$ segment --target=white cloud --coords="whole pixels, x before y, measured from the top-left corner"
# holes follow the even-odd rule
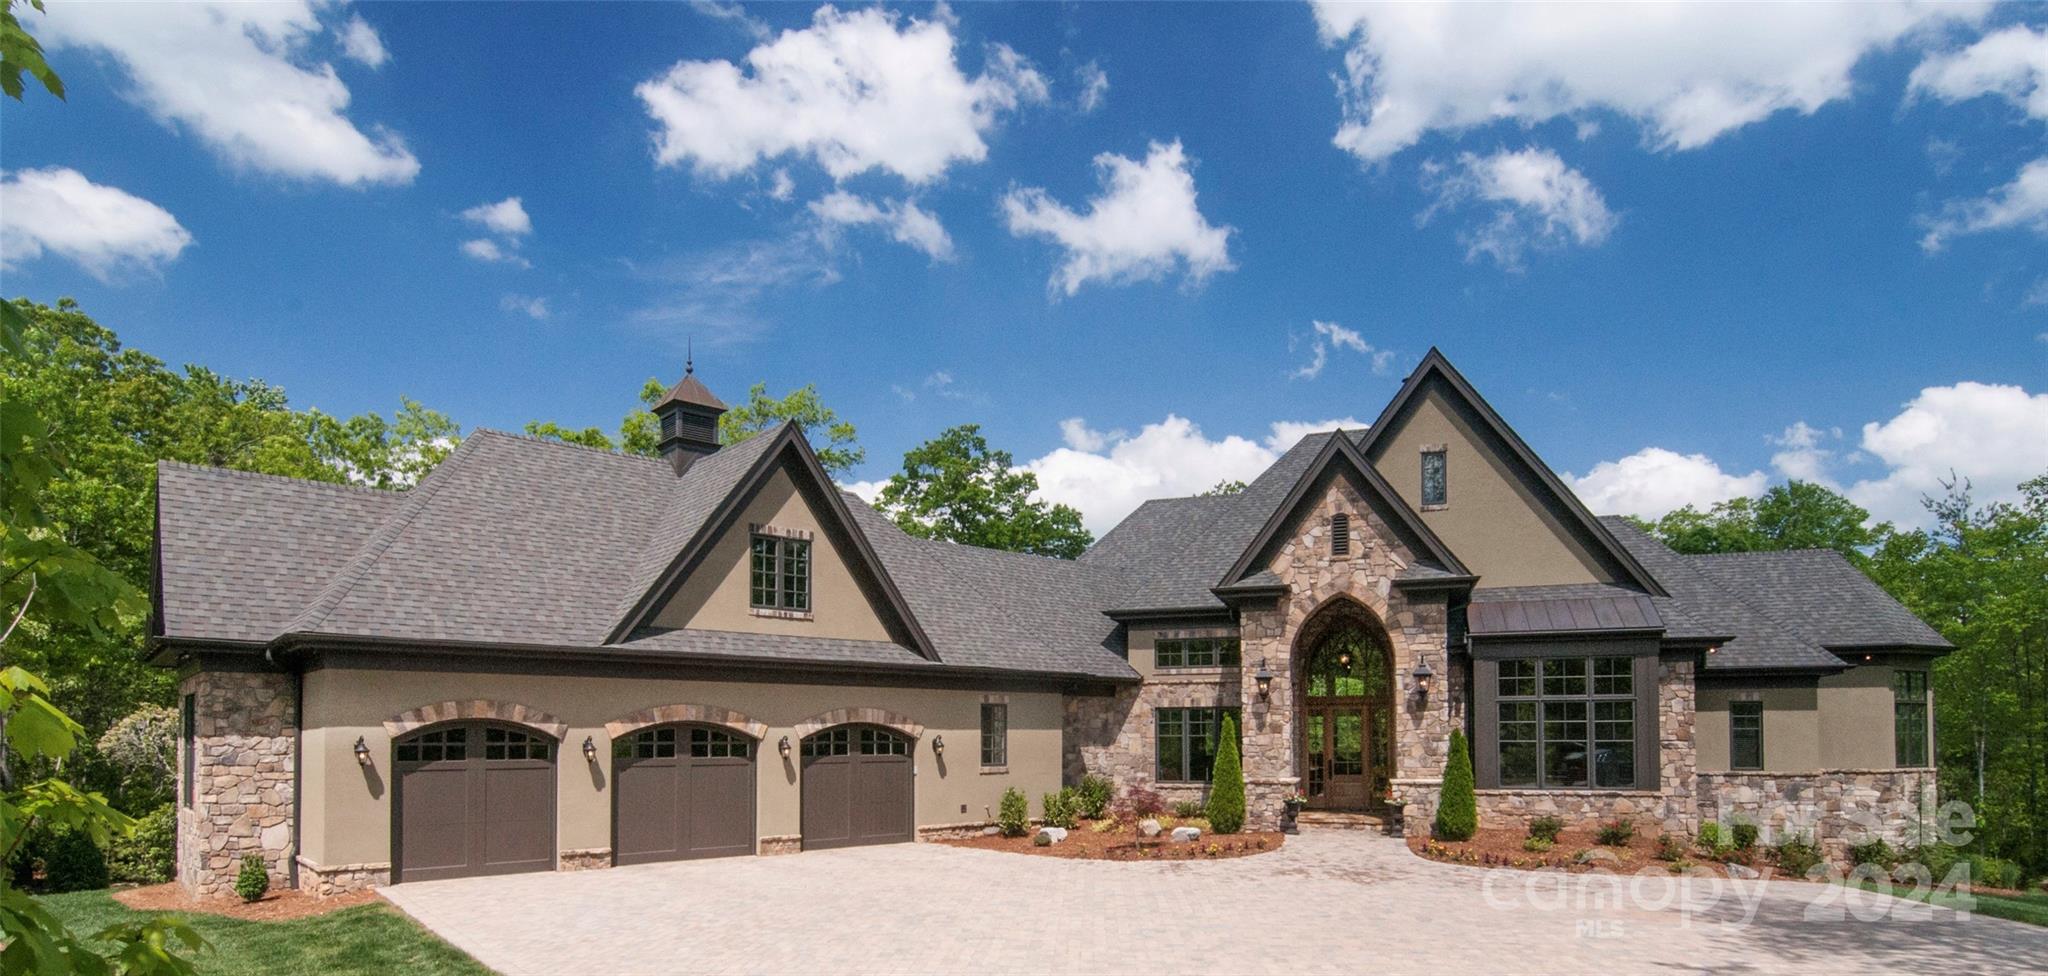
[[[1487,254],[1504,268],[1519,269],[1523,252],[1530,247],[1555,248],[1571,241],[1583,246],[1596,246],[1604,241],[1618,221],[1593,183],[1550,150],[1532,147],[1517,151],[1501,150],[1486,156],[1462,152],[1454,166],[1425,165],[1424,184],[1435,189],[1436,201],[1418,218],[1425,222],[1438,210],[1452,209],[1471,201],[1494,205],[1493,219],[1484,226],[1461,234],[1470,261]]]
[[[503,311],[523,313],[535,320],[544,320],[550,317],[551,312],[546,297],[527,296],[515,294],[507,294],[501,298],[500,306]]]
[[[1355,433],[1364,431],[1370,424],[1354,417],[1347,416],[1321,421],[1279,421],[1269,424],[1269,434],[1262,442],[1276,457],[1292,447],[1308,435],[1327,431],[1340,430]]]
[[[786,169],[776,169],[771,176],[771,183],[768,195],[773,199],[780,201],[787,201],[793,198],[794,192],[794,183]]]
[[[141,4],[54,3],[34,30],[51,48],[85,48],[104,52],[122,64],[132,83],[129,97],[164,123],[191,131],[231,164],[249,170],[351,186],[412,182],[420,164],[397,135],[378,129],[369,136],[344,115],[351,96],[332,65],[305,57],[309,41],[325,31],[311,3],[299,2],[255,3],[180,2]]]
[[[839,189],[812,203],[808,207],[826,228],[875,224],[885,227],[893,239],[917,249],[936,261],[951,261],[954,255],[952,240],[935,215],[921,208],[912,200],[886,200],[879,204]]]
[[[632,266],[635,274],[654,285],[657,294],[629,316],[636,325],[679,339],[692,335],[698,344],[727,345],[756,339],[768,329],[770,323],[760,314],[759,305],[776,293],[796,287],[829,285],[841,279],[828,251],[808,229],[785,237],[742,242],[645,266]]]
[[[1394,354],[1390,351],[1376,349],[1364,340],[1360,333],[1336,323],[1317,320],[1312,322],[1312,359],[1291,374],[1297,379],[1316,379],[1327,365],[1330,349],[1335,348],[1349,349],[1369,358],[1372,370],[1377,375],[1387,375]]]
[[[380,67],[389,60],[389,54],[377,32],[361,16],[354,16],[341,28],[340,37],[344,56],[373,69]]]
[[[1761,470],[1741,475],[1727,473],[1703,454],[1684,455],[1662,448],[1648,447],[1620,460],[1599,462],[1582,477],[1564,473],[1563,478],[1587,507],[1599,514],[1625,514],[1654,519],[1688,504],[1704,509],[1718,501],[1761,494],[1768,481]]]
[[[1528,125],[1605,110],[1629,116],[1644,126],[1646,143],[1663,150],[1691,149],[1780,111],[1810,112],[1851,94],[1851,69],[1867,54],[1889,48],[1915,32],[1980,19],[1988,5],[1893,2],[1755,5],[1698,3],[1615,6],[1591,4],[1423,4],[1317,3],[1315,13],[1324,43],[1345,48],[1345,70],[1338,87],[1345,115],[1333,142],[1368,163],[1387,159],[1433,131],[1458,132],[1506,119]]]
[[[533,228],[530,217],[523,207],[522,198],[514,196],[495,203],[482,204],[463,211],[462,217],[495,233],[508,237],[518,237],[530,234]]]
[[[532,267],[530,263],[516,252],[512,246],[501,246],[498,242],[488,238],[478,238],[462,242],[461,249],[463,253],[476,260],[488,263],[506,263],[523,269]]]
[[[1961,235],[1995,230],[2028,229],[2040,234],[2048,234],[2048,156],[2027,163],[2012,181],[1982,198],[1965,201],[1953,201],[1946,206],[1941,215],[1928,221],[1928,229],[1921,242],[1923,249],[1932,252],[1942,249],[1950,238]]]
[[[1110,85],[1106,72],[1094,60],[1080,66],[1076,70],[1077,79],[1081,89],[1077,99],[1077,108],[1083,114],[1093,113],[1104,104]]]
[[[1071,296],[1090,280],[1112,284],[1160,279],[1181,266],[1190,283],[1199,283],[1212,274],[1235,269],[1227,250],[1233,228],[1212,226],[1199,210],[1189,162],[1178,139],[1170,144],[1152,143],[1142,163],[1110,152],[1094,157],[1104,192],[1089,201],[1087,214],[1078,213],[1055,201],[1041,188],[1014,188],[1001,200],[1011,234],[1018,236],[1033,235],[1049,238],[1065,251],[1065,261],[1048,283],[1052,290]]]
[[[748,14],[742,5],[736,2],[718,2],[714,0],[691,0],[690,6],[701,15],[736,26],[758,41],[764,41],[773,34],[768,25]]]
[[[962,72],[955,58],[956,41],[948,19],[920,20],[873,7],[846,12],[824,5],[807,29],[786,31],[748,52],[743,66],[729,61],[684,61],[634,89],[656,124],[656,159],[661,166],[689,164],[701,175],[723,179],[742,173],[762,161],[786,155],[809,156],[837,180],[876,169],[891,172],[914,184],[933,181],[955,162],[978,162],[987,156],[984,135],[994,127],[998,113],[1048,98],[1045,81],[1025,58],[1001,43],[986,47],[983,74],[970,78]]]
[[[1913,70],[1909,82],[1909,97],[1931,96],[1951,103],[1992,95],[2003,98],[2035,119],[2048,120],[2048,28],[2034,30],[2020,24],[1987,34],[1964,49],[1932,54]]]
[[[1971,480],[1979,501],[2016,500],[2019,482],[2048,472],[2048,393],[2029,395],[2022,387],[1966,382],[1924,389],[1893,418],[1863,425],[1860,447],[1890,469],[1881,477],[1857,481],[1845,491],[1849,498],[1870,511],[1875,519],[1917,524],[1926,520],[1920,496],[1942,494],[1941,481],[1956,474]]]
[[[868,504],[872,505],[876,503],[882,490],[888,483],[887,479],[881,480],[857,481],[838,485],[841,489],[852,493]]]
[[[93,183],[73,169],[53,167],[17,171],[0,180],[0,268],[9,268],[50,253],[69,259],[103,282],[110,282],[121,272],[131,270],[155,272],[161,264],[174,260],[194,239],[170,213],[155,204],[113,187]]]
[[[1833,462],[1836,451],[1824,445],[1842,438],[1842,431],[1838,428],[1823,430],[1809,425],[1802,420],[1788,427],[1778,437],[1768,438],[1769,442],[1781,448],[1771,456],[1772,467],[1788,479],[1812,482],[1834,488],[1834,483],[1827,472],[1827,467]]]
[[[1108,444],[1112,436],[1088,427],[1083,417],[1073,417],[1061,421],[1059,425],[1062,433],[1062,440],[1069,449],[1082,452],[1101,452]]]

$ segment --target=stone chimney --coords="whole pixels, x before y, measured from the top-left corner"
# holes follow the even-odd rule
[[[696,459],[718,451],[718,420],[726,408],[695,376],[693,360],[686,360],[686,375],[656,403],[653,409],[660,426],[659,450],[663,458],[669,461],[676,474],[681,475]]]

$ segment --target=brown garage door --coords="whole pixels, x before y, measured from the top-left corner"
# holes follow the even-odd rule
[[[555,856],[555,745],[545,734],[482,722],[439,727],[402,738],[394,745],[394,880],[400,882],[552,869]]]
[[[682,725],[647,729],[614,741],[614,857],[617,864],[750,854],[755,843],[755,743],[741,734],[714,727]]]
[[[913,837],[913,773],[911,739],[890,730],[873,726],[847,725],[824,730],[802,741],[802,847],[816,849],[911,841]]]

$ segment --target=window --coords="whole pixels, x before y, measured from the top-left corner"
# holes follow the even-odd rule
[[[1444,449],[1425,450],[1421,455],[1421,481],[1422,505],[1429,507],[1439,507],[1447,505],[1447,457]]]
[[[801,754],[804,758],[842,756],[849,754],[850,737],[848,729],[843,726],[821,732],[803,740]]]
[[[980,762],[983,767],[1002,767],[1007,765],[1007,705],[999,703],[983,703],[981,707],[981,753]]]
[[[676,728],[670,727],[641,731],[630,737],[614,740],[614,757],[626,759],[672,758],[676,756]]]
[[[689,755],[694,758],[746,758],[749,752],[750,741],[735,733],[718,729],[694,728],[689,731]]]
[[[810,609],[810,543],[808,539],[791,538],[756,533],[752,538],[750,586],[750,604],[753,608],[807,613]]]
[[[531,759],[546,760],[550,753],[550,742],[539,735],[495,727],[485,727],[485,760],[520,760]]]
[[[872,728],[860,728],[859,733],[859,755],[908,755],[908,740],[904,737],[884,730]]]
[[[1730,765],[1733,769],[1756,770],[1763,768],[1763,707],[1761,701],[1736,701],[1730,703]]]
[[[1240,639],[1232,637],[1196,637],[1192,638],[1162,638],[1155,641],[1155,667],[1162,668],[1203,667],[1237,667],[1240,662]]]
[[[182,802],[185,807],[192,807],[196,774],[196,707],[195,696],[188,694],[182,698],[181,719],[183,780],[182,785]]]
[[[1206,782],[1210,780],[1223,716],[1230,715],[1237,724],[1238,708],[1163,708],[1155,710],[1155,731],[1157,754],[1157,780],[1164,782]]]
[[[1332,555],[1341,556],[1348,555],[1350,550],[1350,520],[1348,514],[1339,513],[1332,516],[1330,537]]]
[[[1624,657],[1504,660],[1498,663],[1496,733],[1499,785],[1506,787],[1577,787],[1626,788],[1635,785],[1635,707],[1633,658]]]
[[[1927,672],[1899,670],[1893,673],[1895,732],[1895,765],[1902,767],[1922,767],[1928,765],[1928,733]]]
[[[467,741],[467,729],[459,727],[418,734],[398,744],[396,748],[396,760],[401,762],[463,761],[466,757]]]

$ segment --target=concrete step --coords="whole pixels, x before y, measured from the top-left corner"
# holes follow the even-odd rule
[[[1383,814],[1358,812],[1304,810],[1297,817],[1297,825],[1304,828],[1386,831],[1392,818]]]

